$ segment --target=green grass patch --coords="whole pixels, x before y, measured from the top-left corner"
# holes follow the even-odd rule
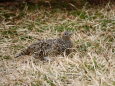
[[[76,29],[74,28],[69,27],[62,25],[58,26],[57,27],[56,25],[55,30],[59,32],[66,31],[74,31]]]
[[[7,55],[3,56],[0,56],[1,59],[6,59],[7,60],[11,59],[11,57]]]
[[[16,30],[17,30],[17,27],[11,27],[8,29],[1,29],[0,31],[2,32],[0,32],[2,36],[7,38],[12,37],[18,36],[18,34]]]

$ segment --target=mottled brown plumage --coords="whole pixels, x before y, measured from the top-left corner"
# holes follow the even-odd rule
[[[40,58],[42,60],[45,58],[43,57],[52,56],[63,55],[65,51],[66,55],[67,55],[71,52],[70,47],[71,49],[73,45],[70,38],[71,38],[72,33],[67,31],[64,32],[62,32],[61,37],[60,37],[56,39],[50,39],[44,40],[40,40],[37,42],[31,45],[25,49],[20,52],[20,53],[15,56],[15,57],[19,57],[25,55],[33,55],[34,58]]]

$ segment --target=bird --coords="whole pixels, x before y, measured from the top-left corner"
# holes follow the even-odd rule
[[[44,57],[52,56],[63,55],[63,57],[65,52],[65,55],[69,55],[71,53],[71,49],[73,46],[73,44],[71,40],[72,32],[68,31],[65,31],[60,34],[61,36],[57,38],[53,39],[41,39],[27,47],[28,48],[23,49],[22,51],[17,54],[16,54],[15,58],[27,55],[31,55],[35,58],[37,59],[39,58],[40,60],[44,60]]]

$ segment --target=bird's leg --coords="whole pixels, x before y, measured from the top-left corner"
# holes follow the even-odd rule
[[[65,51],[65,55],[69,56],[68,55],[72,52],[71,51],[70,49],[66,49]]]

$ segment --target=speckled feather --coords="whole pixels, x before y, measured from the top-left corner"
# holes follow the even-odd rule
[[[23,50],[14,57],[19,57],[25,55],[33,55],[34,58],[38,58],[42,60],[45,58],[43,57],[52,56],[63,55],[65,51],[66,55],[67,55],[71,52],[70,48],[72,48],[73,44],[71,41],[71,39],[70,39],[72,34],[70,32],[66,31],[64,32],[62,32],[61,37],[60,37],[56,39],[50,39],[44,40],[40,40],[35,43],[32,44],[25,49]]]

